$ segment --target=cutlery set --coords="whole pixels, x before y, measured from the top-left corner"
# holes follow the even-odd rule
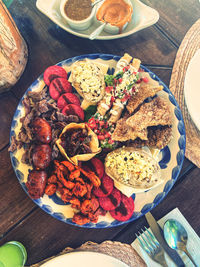
[[[163,266],[166,267],[168,266],[165,260],[164,253],[164,251],[160,244],[157,241],[154,235],[145,227],[145,230],[147,231],[142,230],[143,234],[142,235],[139,231],[139,235],[136,234],[141,246],[151,258],[155,261],[159,263]]]
[[[185,252],[185,253],[190,259],[194,266],[197,266],[192,257],[188,251],[186,247],[188,236],[186,231],[184,227],[177,221],[171,219],[165,222],[163,230],[159,225],[150,212],[148,212],[145,216],[148,223],[152,232],[145,227],[145,230],[141,229],[136,236],[139,242],[141,247],[148,255],[151,259],[165,267],[168,266],[165,259],[164,253],[166,253],[171,259],[178,267],[182,267],[186,266],[176,250],[181,250]]]

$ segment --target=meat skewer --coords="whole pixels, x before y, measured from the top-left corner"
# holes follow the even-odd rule
[[[100,115],[105,116],[105,115],[110,108],[111,106],[111,101],[114,96],[114,87],[113,90],[107,91],[106,91],[103,99],[98,103],[97,110]],[[126,53],[125,53],[123,57],[119,60],[116,66],[115,74],[114,75],[119,72],[123,70],[124,66],[125,67],[131,62],[132,58],[131,56]]]
[[[124,73],[122,77],[122,83],[116,85],[115,92],[115,101],[114,101],[112,109],[110,111],[111,115],[109,119],[109,122],[112,123],[116,123],[119,119],[121,116],[121,114],[129,98],[129,96],[133,95],[135,91],[132,90],[132,86],[130,89],[131,89],[129,93],[128,91],[127,100],[125,95],[123,98],[119,98],[119,95],[126,90],[127,91],[128,86],[133,85],[133,87],[137,79],[136,76],[138,72],[140,65],[141,61],[137,59],[134,58],[131,64],[128,65],[126,65],[130,67]],[[122,70],[121,68],[121,72],[124,68],[124,66]]]

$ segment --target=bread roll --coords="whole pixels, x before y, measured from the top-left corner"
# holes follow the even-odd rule
[[[14,85],[18,80],[23,72],[26,65],[27,59],[27,46],[10,14],[8,10],[4,4],[0,0],[0,57],[0,93],[6,91]]]

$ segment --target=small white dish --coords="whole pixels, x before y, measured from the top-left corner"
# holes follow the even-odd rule
[[[111,34],[119,34],[119,28],[110,24],[111,23],[106,23],[105,28],[104,26],[104,31]],[[97,15],[98,10],[103,4],[106,1],[104,0],[97,5],[96,13]],[[123,0],[132,7],[133,7],[132,4],[131,0]],[[97,24],[104,24],[104,22],[98,21],[96,17],[96,16],[95,14],[95,18],[94,18]],[[122,31],[122,32],[124,31],[128,24],[128,22],[123,26]],[[133,17],[133,14],[132,15]]]
[[[195,54],[190,61],[186,72],[184,86],[184,95],[186,104],[189,112],[193,121],[199,130],[200,130],[200,106],[199,102],[200,96],[199,79],[200,61],[200,49],[198,49]]]
[[[102,40],[109,40],[121,38],[128,36],[132,34],[150,26],[154,24],[158,21],[159,17],[159,13],[154,9],[144,4],[138,0],[130,0],[132,4],[133,8],[133,13],[132,20],[128,24],[126,28],[121,34],[112,34],[102,31],[101,34],[95,39]],[[55,23],[63,29],[70,33],[79,37],[85,38],[89,39],[90,34],[97,28],[99,24],[97,24],[94,20],[90,27],[87,30],[79,31],[72,29],[66,21],[61,14],[60,10],[60,6],[61,0],[36,0],[36,7],[44,14]]]
[[[65,6],[68,1],[69,0],[61,0],[60,7],[60,11],[62,16],[66,21],[72,29],[76,30],[81,31],[88,29],[91,25],[93,21],[96,11],[96,4],[92,9],[92,10],[90,14],[86,19],[82,20],[74,20],[68,17],[65,11]]]

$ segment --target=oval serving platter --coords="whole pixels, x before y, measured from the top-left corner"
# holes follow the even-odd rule
[[[128,221],[122,222],[115,220],[108,214],[100,217],[97,223],[88,223],[81,226],[72,222],[73,211],[70,206],[63,203],[59,198],[54,195],[52,197],[45,195],[39,199],[33,200],[40,208],[55,218],[66,223],[87,228],[104,228],[118,226],[135,220],[142,216],[160,203],[171,189],[178,177],[184,160],[186,138],[185,137],[185,127],[180,109],[173,95],[164,83],[153,73],[144,66],[140,65],[144,70],[149,73],[151,77],[162,85],[164,89],[161,92],[157,93],[167,100],[171,109],[173,120],[172,130],[173,138],[169,144],[163,149],[159,151],[158,158],[162,176],[165,182],[150,190],[147,190],[142,193],[138,193],[131,195],[135,203],[135,210],[132,216]],[[121,57],[109,54],[88,54],[67,59],[57,64],[58,65],[64,67],[67,72],[69,73],[71,69],[71,65],[76,61],[85,59],[85,58],[109,65],[109,71],[112,72],[115,67],[117,62]],[[28,91],[36,91],[44,86],[43,77],[43,73],[26,91],[19,104],[14,115],[11,127],[10,140],[12,136],[17,136],[21,126],[20,118],[24,116],[24,108],[22,102],[23,98],[26,96]],[[26,183],[29,170],[31,170],[31,166],[22,163],[21,159],[23,152],[23,148],[22,148],[14,152],[10,152],[11,160],[16,175],[21,185],[27,194],[27,189],[25,183]]]
[[[122,38],[128,36],[137,32],[154,24],[158,21],[159,17],[159,13],[154,9],[146,5],[138,0],[131,0],[133,8],[133,15],[131,21],[126,28],[121,34],[109,34],[104,31],[95,39],[102,40],[108,40]],[[61,0],[36,0],[36,7],[45,15],[56,24],[63,29],[68,32],[79,37],[85,38],[89,39],[90,34],[101,24],[94,18],[94,23],[87,29],[83,31],[76,31],[70,28],[68,24],[64,19],[61,14],[60,9],[60,4]]]

